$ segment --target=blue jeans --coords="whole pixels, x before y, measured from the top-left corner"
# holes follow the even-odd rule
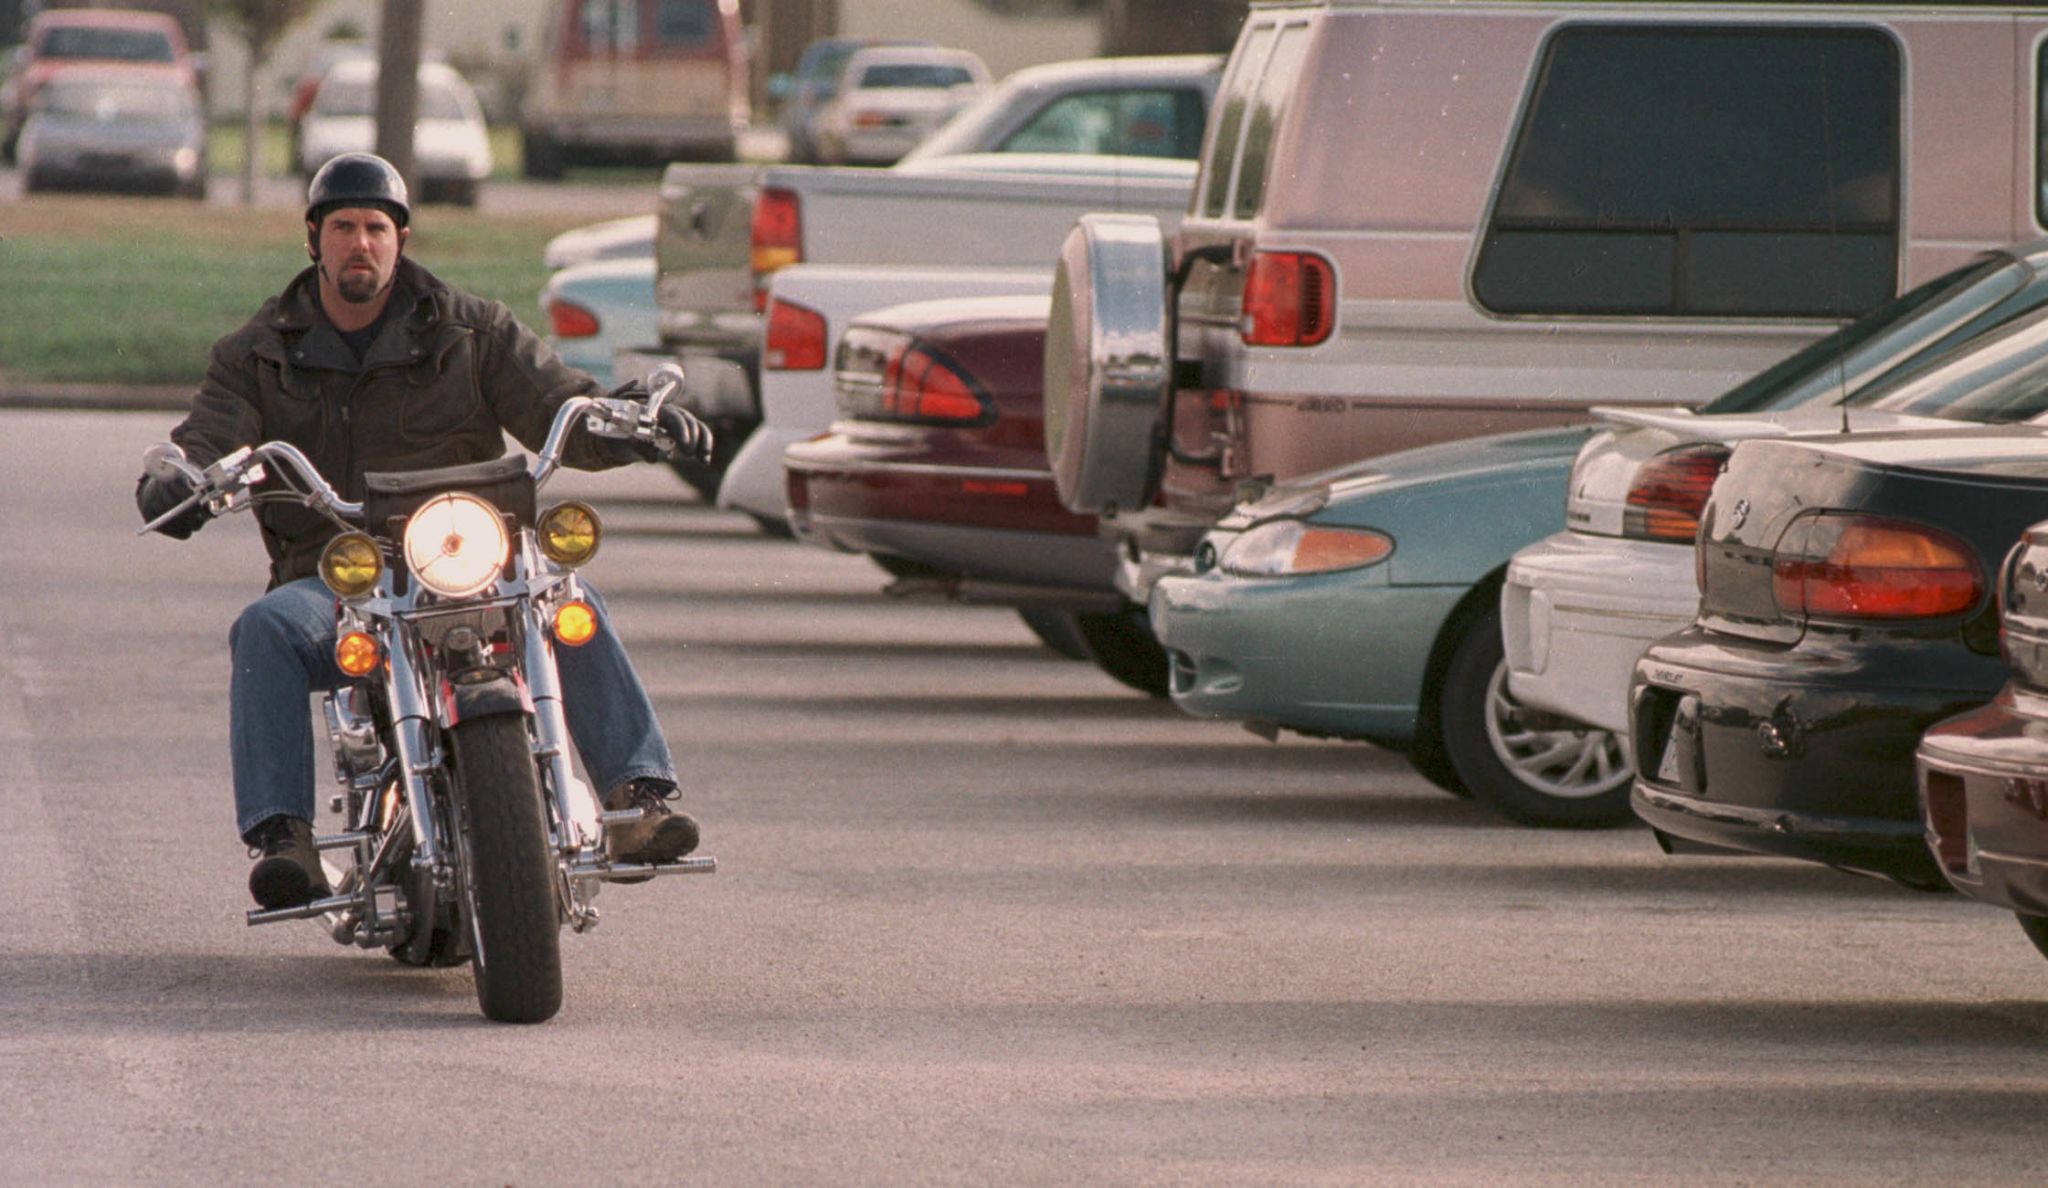
[[[244,836],[264,820],[280,814],[311,821],[314,814],[314,735],[308,700],[313,690],[332,690],[347,681],[332,658],[336,638],[333,595],[316,576],[281,585],[244,609],[231,629],[230,743],[238,829]],[[672,759],[653,708],[612,627],[602,600],[586,581],[583,588],[598,615],[597,636],[581,647],[556,647],[565,718],[587,775],[600,794],[638,777],[675,781]]]

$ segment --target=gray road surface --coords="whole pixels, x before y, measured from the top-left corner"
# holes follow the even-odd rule
[[[1191,721],[1039,648],[1008,613],[887,602],[868,563],[757,537],[744,521],[688,503],[663,472],[565,479],[555,490],[596,494],[613,530],[596,568],[672,737],[720,874],[606,892],[602,928],[565,941],[567,1007],[548,1025],[508,1029],[479,1018],[465,971],[422,973],[334,944],[309,925],[243,927],[245,855],[231,833],[224,738],[227,624],[261,583],[252,524],[221,522],[184,545],[132,535],[135,458],[168,427],[165,416],[0,411],[0,504],[14,533],[0,575],[0,1087],[0,1181],[16,1183],[1558,1183],[2040,1183],[2048,1172],[2048,966],[1999,912],[1787,862],[1662,857],[1641,830],[1559,835],[1518,830],[1431,789],[1384,752],[1294,739],[1270,746],[1229,725]]]

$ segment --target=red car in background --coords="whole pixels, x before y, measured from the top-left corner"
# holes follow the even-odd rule
[[[0,85],[0,159],[13,163],[16,143],[37,91],[57,72],[76,65],[117,65],[141,72],[158,71],[188,87],[199,87],[199,67],[177,20],[167,14],[143,10],[66,8],[44,10],[31,19],[5,83]]]
[[[1013,606],[1048,645],[1089,658],[1116,680],[1157,697],[1167,694],[1167,663],[1143,612],[1114,589],[1112,545],[1099,534],[1095,517],[1068,512],[1059,501],[1045,452],[1040,381],[1049,299],[1038,295],[924,301],[875,310],[852,321],[839,340],[834,366],[839,419],[825,435],[789,447],[783,458],[792,530],[798,539],[825,547],[868,554],[897,578],[894,593],[937,593],[968,603]]]

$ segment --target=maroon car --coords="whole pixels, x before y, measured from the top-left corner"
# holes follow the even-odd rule
[[[1049,299],[1038,295],[924,301],[875,310],[852,321],[840,338],[834,367],[839,417],[828,434],[787,448],[783,460],[792,530],[800,540],[844,551],[867,553],[898,578],[894,591],[939,593],[963,602],[1015,606],[1038,634],[1055,648],[1084,655],[1124,684],[1159,697],[1167,692],[1167,665],[1143,611],[1114,589],[1112,545],[1098,533],[1096,518],[1066,511],[1056,494],[1044,447],[1041,378]]]

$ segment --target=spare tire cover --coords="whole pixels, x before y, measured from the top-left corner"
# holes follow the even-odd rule
[[[1155,491],[1164,441],[1163,429],[1171,372],[1166,240],[1157,218],[1136,215],[1090,214],[1082,217],[1064,241],[1056,267],[1044,360],[1044,421],[1047,452],[1061,499],[1069,509],[1085,515],[1145,507]]]

